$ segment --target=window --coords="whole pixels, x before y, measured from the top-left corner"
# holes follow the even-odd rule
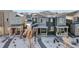
[[[8,23],[8,19],[7,17],[7,21]]]
[[[78,34],[79,32],[79,27],[78,29]]]
[[[35,18],[33,18],[34,22],[36,21]]]
[[[49,23],[50,22],[50,18],[48,18]]]
[[[63,18],[59,18],[59,23],[62,24],[63,22]]]
[[[53,22],[53,19],[51,17],[50,22]]]
[[[42,23],[42,18],[41,21]]]
[[[50,31],[54,31],[54,28],[52,27],[50,27]]]
[[[57,21],[58,25],[65,25],[65,21],[64,18],[59,18]]]
[[[41,19],[39,17],[38,22],[39,23],[41,23]]]
[[[16,17],[21,17],[18,15],[16,15]]]
[[[77,17],[77,21],[79,21],[79,17]]]
[[[67,28],[64,28],[65,32],[67,32]]]
[[[44,28],[42,28],[41,31],[41,33],[46,33],[46,29]]]
[[[79,26],[78,27],[77,25],[76,30],[79,34]]]

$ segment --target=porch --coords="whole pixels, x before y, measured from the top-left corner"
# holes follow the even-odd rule
[[[37,33],[33,34],[37,36],[39,35],[42,36],[47,36],[48,31],[48,27],[46,26],[42,26],[44,25],[40,26],[33,27],[33,31]]]
[[[20,35],[23,29],[23,26],[10,26],[9,29],[10,27],[11,31],[10,33],[13,34]]]
[[[68,36],[68,26],[56,26],[56,36]]]

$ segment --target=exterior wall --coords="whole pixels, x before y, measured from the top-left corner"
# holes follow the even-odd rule
[[[75,36],[79,36],[79,12],[75,13],[77,14],[74,14],[71,27],[71,33],[75,35]]]
[[[30,14],[25,14],[25,15],[27,19],[27,21],[32,21],[32,15]]]
[[[9,20],[10,24],[9,23],[10,27],[9,25],[10,28],[15,28],[16,30],[15,32],[17,33],[19,30],[20,32],[20,34],[23,29],[23,24],[25,21],[26,17],[20,14],[18,14],[15,12],[10,12],[9,16],[10,14],[10,22]],[[18,29],[18,31],[17,30]]]
[[[8,30],[9,22],[9,14],[10,10],[6,10],[8,11],[4,11],[4,16],[5,28],[4,26],[5,32],[4,30],[5,33],[3,34],[8,34]]]
[[[75,27],[75,35],[78,36],[79,36],[79,24],[76,24]]]
[[[3,33],[3,12],[0,12],[0,35],[4,34]]]
[[[56,25],[59,26],[66,25],[66,18],[64,17],[57,17]]]
[[[41,21],[41,23],[46,25],[47,19],[46,18],[42,18]]]
[[[72,20],[72,23],[74,23],[78,21],[78,17],[74,17],[74,20]]]
[[[24,22],[25,18],[23,17],[16,17],[16,13],[11,10],[0,10],[0,35],[4,35],[8,34],[8,33],[9,26],[10,28],[12,24],[22,24]],[[20,28],[23,28],[23,26],[20,26]]]
[[[54,21],[55,21],[53,17],[49,17],[47,23],[46,24],[48,27],[48,33],[49,35],[54,34],[55,34],[54,29],[55,31],[54,27],[55,23]]]
[[[55,20],[56,31],[56,35],[59,36],[68,36],[68,26],[66,26],[66,17],[64,16],[60,16],[56,18],[58,19]]]
[[[75,35],[74,32],[75,34],[75,25],[73,24],[71,24],[71,30],[70,28],[71,33]]]
[[[4,34],[3,29],[4,28],[0,26],[0,35],[3,35]]]
[[[9,24],[7,20],[8,19],[9,21],[8,17],[9,19],[9,11],[11,10],[0,10],[0,29],[3,29],[1,30],[0,31],[1,32],[0,35],[3,35],[8,34],[8,24]]]
[[[15,12],[9,12],[9,22],[10,24],[8,25],[17,24],[21,24],[25,21],[25,17],[23,16],[15,16],[18,14]]]
[[[74,17],[79,17],[79,12],[78,12],[74,14]]]
[[[66,19],[73,20],[75,18],[72,16],[66,16]]]
[[[75,36],[79,36],[79,24],[72,24],[71,27],[71,33],[75,35]]]
[[[9,12],[9,25],[17,23],[14,21],[16,21],[16,17],[15,19],[16,13],[14,12]]]
[[[3,12],[0,12],[0,26],[3,26]]]

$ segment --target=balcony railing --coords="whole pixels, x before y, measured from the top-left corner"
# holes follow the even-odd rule
[[[55,23],[53,22],[46,22],[46,25],[49,26],[54,26]]]

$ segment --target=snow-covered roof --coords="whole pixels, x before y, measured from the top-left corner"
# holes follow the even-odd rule
[[[33,28],[49,28],[45,25],[39,25],[35,27]]]
[[[46,18],[53,17],[61,17],[66,16],[65,13],[59,13],[47,12],[39,12],[41,13],[36,13],[34,14],[33,12],[32,17],[40,17],[38,18],[43,17],[48,17]]]
[[[18,13],[17,14],[18,16],[23,17],[25,15]]]
[[[64,25],[60,26],[56,26],[56,28],[68,28],[68,26],[62,26]]]

